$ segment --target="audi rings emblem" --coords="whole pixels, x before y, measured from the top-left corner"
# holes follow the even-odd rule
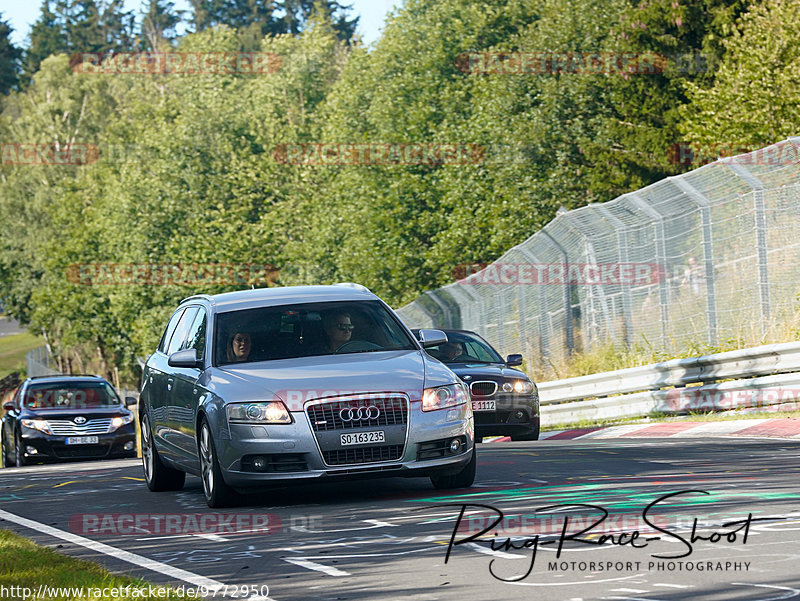
[[[344,408],[339,411],[339,418],[344,422],[348,422],[364,420],[377,419],[380,415],[380,409],[375,406],[369,406],[367,407]]]

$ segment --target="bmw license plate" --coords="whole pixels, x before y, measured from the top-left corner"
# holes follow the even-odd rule
[[[473,400],[471,403],[473,412],[496,411],[496,400],[481,400],[477,401]]]
[[[357,445],[363,444],[380,443],[385,442],[385,438],[384,431],[371,431],[367,432],[362,432],[343,434],[340,435],[340,441],[342,446]]]
[[[99,440],[98,436],[80,436],[76,437],[66,437],[66,444],[69,445],[94,444],[98,444]]]

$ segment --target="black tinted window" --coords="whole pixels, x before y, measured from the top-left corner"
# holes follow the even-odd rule
[[[84,409],[110,407],[116,407],[120,405],[120,401],[112,387],[106,382],[68,382],[33,384],[28,387],[25,393],[24,402],[25,407],[33,410],[42,409]]]
[[[441,345],[427,348],[426,351],[432,356],[445,363],[466,363],[470,362],[489,363],[503,363],[502,357],[485,341],[476,335],[451,331],[447,332],[448,342]]]

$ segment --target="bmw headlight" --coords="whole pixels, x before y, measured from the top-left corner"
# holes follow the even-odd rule
[[[515,393],[520,394],[531,394],[534,390],[534,385],[531,381],[527,380],[516,380],[513,385],[513,389]]]
[[[21,422],[22,426],[30,429],[34,429],[38,430],[47,434],[52,434],[47,420],[41,419],[22,419]]]
[[[132,413],[128,415],[118,416],[113,418],[111,421],[111,426],[110,431],[116,430],[124,425],[130,424],[134,421],[134,417]]]
[[[268,402],[260,402],[240,403],[228,405],[226,408],[229,423],[246,424],[288,424],[292,423],[292,417],[284,404],[279,401],[272,401]]]
[[[422,411],[431,411],[443,409],[467,403],[469,399],[469,393],[466,387],[463,383],[457,383],[455,384],[425,389],[423,393],[422,406]]]

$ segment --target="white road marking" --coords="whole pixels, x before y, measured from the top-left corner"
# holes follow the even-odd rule
[[[663,583],[656,583],[652,585],[655,586],[673,588],[683,589],[688,588],[692,588],[691,586],[687,585],[682,585]]]
[[[611,589],[611,592],[634,593],[647,593],[650,591],[639,589],[618,588],[620,589]]]
[[[327,566],[301,558],[283,558],[284,561],[312,570],[319,571],[331,576],[349,576],[349,573],[336,568]]]
[[[180,580],[199,587],[204,587],[209,590],[218,591],[227,587],[224,583],[130,552],[43,524],[0,509],[0,518],[47,535],[66,541],[109,556],[114,558],[167,576],[173,579]],[[246,601],[273,601],[267,596],[250,596]]]
[[[789,587],[762,584],[748,583],[740,583],[732,582],[731,584],[735,586],[748,586],[771,589],[789,592],[787,594],[769,597],[757,600],[760,601],[779,601],[796,597],[800,595],[800,590]]]
[[[362,520],[363,522],[370,523],[377,527],[395,527],[399,526],[399,525],[377,520],[371,519]]]

